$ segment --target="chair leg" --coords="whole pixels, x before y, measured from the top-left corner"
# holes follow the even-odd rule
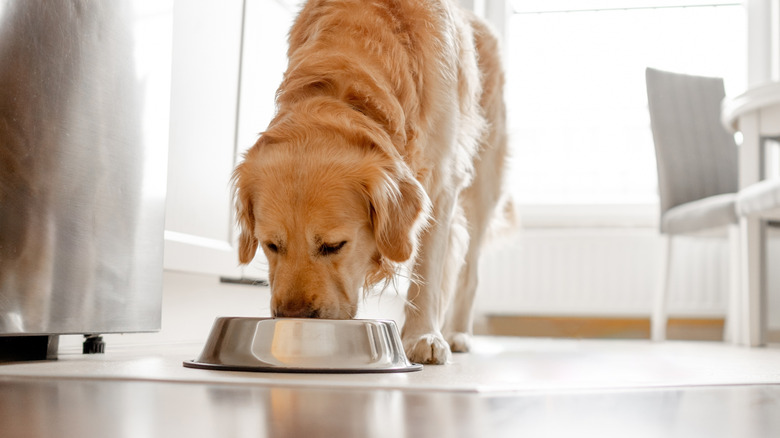
[[[753,347],[763,345],[764,339],[766,293],[765,276],[765,251],[764,222],[759,218],[752,218],[742,217],[740,221],[741,266],[742,270],[741,284],[740,323],[741,344]]]
[[[670,286],[672,253],[672,237],[669,235],[662,235],[661,246],[661,259],[658,282],[654,303],[653,312],[651,316],[651,339],[654,341],[662,341],[666,339],[666,329],[668,317],[667,312],[667,306]]]
[[[741,341],[741,330],[743,326],[741,319],[742,314],[740,294],[741,282],[740,234],[739,225],[733,225],[728,227],[729,253],[729,284],[727,305],[723,336],[725,341],[738,345]]]

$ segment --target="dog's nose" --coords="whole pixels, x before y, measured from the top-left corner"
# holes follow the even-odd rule
[[[299,318],[319,318],[319,310],[313,308],[309,305],[289,301],[279,304],[274,310],[274,317]]]
[[[319,318],[319,311],[310,309],[296,309],[291,311],[288,309],[283,310],[277,310],[275,313],[275,317],[292,318]]]

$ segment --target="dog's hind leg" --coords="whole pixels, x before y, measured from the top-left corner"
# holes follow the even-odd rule
[[[473,186],[464,194],[463,202],[470,231],[470,236],[464,262],[453,288],[452,302],[449,309],[444,333],[452,352],[468,352],[473,331],[473,310],[478,279],[478,269],[480,252],[488,224],[491,219],[494,208],[495,202],[485,205],[485,199],[474,199],[477,187]]]
[[[461,200],[469,231],[468,248],[465,253],[465,259],[456,282],[453,287],[452,300],[448,313],[444,333],[453,352],[467,352],[470,348],[470,340],[473,330],[473,310],[478,280],[478,269],[481,252],[492,221],[496,214],[507,214],[507,212],[499,212],[496,208],[501,198],[501,177],[505,155],[505,139],[502,139],[498,148],[483,151],[482,161],[478,163],[476,176],[471,186],[462,193]]]
[[[453,352],[462,352],[470,350],[470,340],[473,328],[473,308],[478,279],[479,256],[490,224],[496,212],[496,208],[502,196],[503,182],[507,152],[506,111],[503,96],[504,79],[499,54],[498,41],[488,28],[479,19],[473,19],[472,23],[477,50],[479,54],[478,60],[479,68],[482,73],[482,93],[480,104],[487,126],[480,141],[480,148],[474,162],[475,175],[471,185],[461,194],[460,201],[465,212],[470,234],[469,246],[466,253],[465,262],[461,270],[444,332]]]
[[[451,315],[455,312],[459,313],[463,310],[470,312],[470,307],[464,310],[460,301],[464,296],[463,281],[462,277],[464,272],[470,271],[468,260],[473,257],[469,254],[471,250],[469,230],[466,216],[462,207],[462,203],[458,203],[450,230],[450,237],[447,257],[444,261],[444,269],[442,281],[442,288],[446,293],[446,300],[447,311],[439,323],[444,329],[443,333],[450,346],[451,351],[456,352],[463,351],[458,344],[453,344],[453,341],[459,342],[460,338],[451,336],[453,329],[450,325]],[[474,295],[473,291],[476,287],[476,277],[474,277],[474,286],[471,293],[472,301]]]

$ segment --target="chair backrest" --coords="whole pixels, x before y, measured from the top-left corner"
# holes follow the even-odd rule
[[[650,117],[656,155],[660,201],[662,215],[674,206],[719,194],[736,192],[738,188],[738,152],[733,136],[728,133],[720,123],[721,103],[725,95],[723,80],[718,78],[685,75],[648,68],[645,73]]]

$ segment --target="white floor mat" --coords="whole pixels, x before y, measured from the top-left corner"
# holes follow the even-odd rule
[[[63,352],[58,361],[0,364],[0,377],[33,377],[136,380],[282,386],[365,388],[483,392],[530,392],[753,384],[780,384],[780,348],[771,347],[750,349],[717,343],[671,341],[660,343],[631,340],[581,340],[487,337],[477,337],[474,344],[475,352],[453,355],[453,363],[443,366],[426,366],[419,372],[387,374],[299,374],[214,371],[184,368],[181,362],[196,358],[202,345],[194,344],[119,346],[103,355],[84,356],[75,352]]]

